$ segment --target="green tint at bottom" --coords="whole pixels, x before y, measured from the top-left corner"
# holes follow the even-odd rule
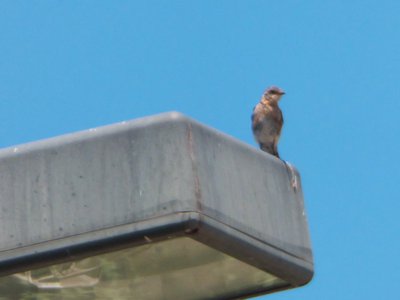
[[[35,299],[79,300],[110,299],[126,300],[131,299],[139,300],[214,299],[233,299],[241,295],[277,289],[287,286],[286,282],[262,270],[236,259],[190,238],[182,237],[154,243],[149,240],[149,244],[91,257],[74,262],[65,263],[0,278],[0,299],[36,300]]]

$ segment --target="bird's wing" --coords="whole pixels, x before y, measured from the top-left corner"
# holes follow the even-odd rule
[[[253,114],[251,115],[252,127],[253,132],[257,132],[261,130],[262,128],[262,121],[263,115],[260,111],[257,105],[253,110]]]

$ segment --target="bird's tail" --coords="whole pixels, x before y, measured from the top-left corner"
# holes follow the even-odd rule
[[[297,191],[299,187],[298,179],[295,171],[294,168],[289,162],[282,160],[284,163],[286,167],[289,174],[290,180],[290,184],[295,193]]]

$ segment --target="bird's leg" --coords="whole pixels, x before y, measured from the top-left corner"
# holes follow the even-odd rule
[[[280,158],[278,151],[277,145],[278,143],[278,137],[274,140],[273,147],[273,156],[274,154],[277,158],[281,159]]]

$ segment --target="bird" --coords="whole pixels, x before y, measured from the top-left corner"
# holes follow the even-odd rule
[[[277,147],[284,121],[282,112],[279,107],[278,104],[281,98],[285,93],[282,89],[276,86],[271,86],[265,90],[258,104],[254,107],[253,112],[251,117],[253,134],[261,150],[271,154],[280,159]],[[297,192],[299,185],[296,173],[293,166],[288,162],[281,159],[281,161],[285,164],[290,180],[290,184],[294,191]]]
[[[253,112],[251,117],[253,134],[255,139],[259,145],[260,149],[277,157],[280,158],[278,151],[278,143],[284,121],[282,112],[278,105],[281,98],[285,93],[282,89],[276,86],[271,86],[265,90],[258,104],[254,107]]]

